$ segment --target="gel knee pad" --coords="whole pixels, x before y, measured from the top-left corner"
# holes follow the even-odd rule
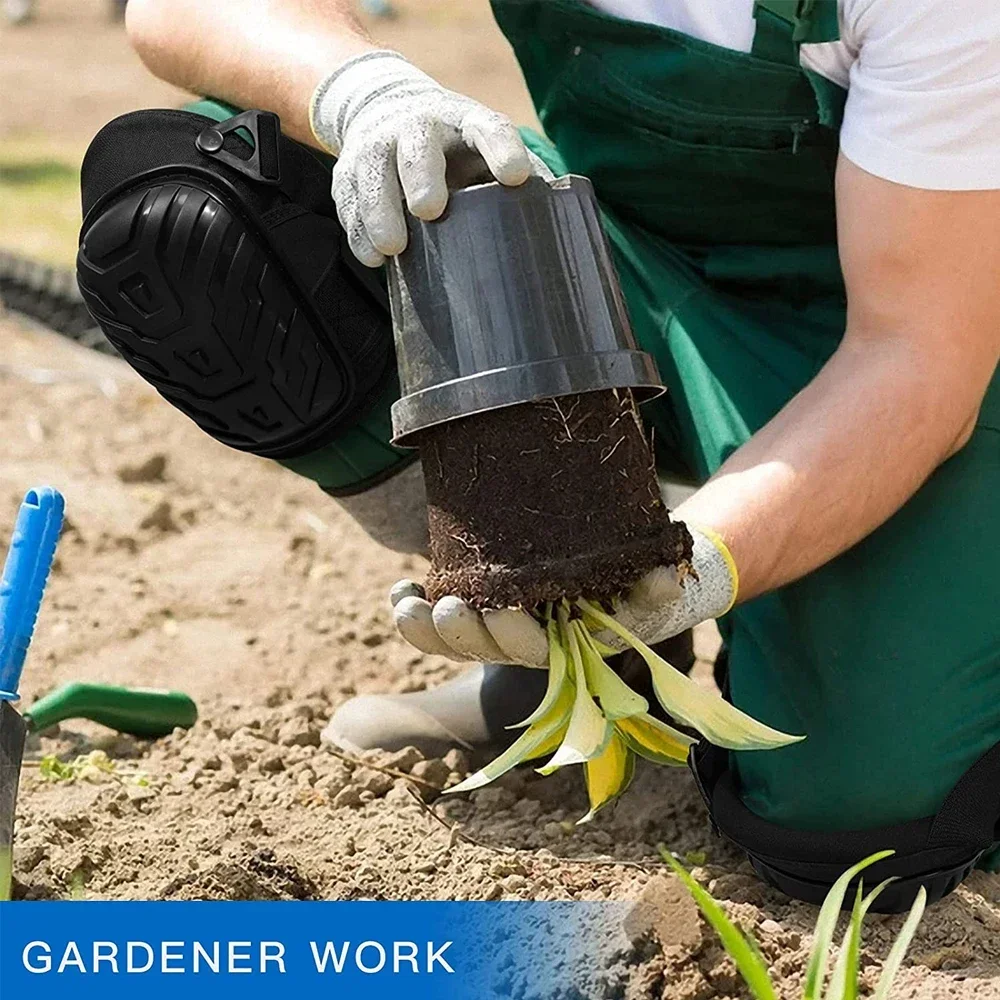
[[[861,830],[819,831],[790,829],[762,819],[742,803],[726,751],[703,742],[693,747],[690,760],[699,788],[709,810],[715,832],[732,841],[746,853],[755,871],[765,882],[792,897],[819,905],[842,872],[868,856],[887,849],[896,853],[870,866],[862,875],[867,885],[890,878],[894,880],[874,902],[873,911],[893,913],[908,911],[922,886],[933,903],[954,890],[1000,839],[1000,743],[982,756],[954,787],[937,814],[888,827]]]
[[[123,358],[167,399],[213,437],[231,447],[298,467],[333,492],[354,492],[395,471],[410,458],[389,445],[388,409],[394,397],[395,370],[390,317],[381,274],[364,269],[350,254],[329,193],[330,171],[315,154],[282,136],[276,115],[250,111],[220,123],[186,111],[142,111],[123,116],[103,128],[89,148],[82,170],[84,220],[77,263],[78,284],[95,319]]]

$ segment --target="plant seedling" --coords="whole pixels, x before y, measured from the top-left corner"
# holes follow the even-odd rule
[[[565,765],[580,764],[585,768],[590,810],[579,822],[586,822],[626,790],[634,774],[636,755],[667,766],[684,766],[694,738],[648,714],[648,701],[632,690],[608,665],[592,629],[606,628],[641,654],[651,669],[657,700],[673,718],[699,732],[716,745],[735,750],[763,750],[780,748],[804,739],[764,725],[681,673],[597,606],[582,599],[571,605],[565,601],[554,611],[548,608],[549,672],[547,691],[537,709],[517,727],[526,730],[502,755],[448,791],[470,791],[491,782],[519,764],[553,754],[538,772],[547,776]]]
[[[892,880],[885,880],[866,895],[859,880],[853,907],[832,974],[827,982],[830,952],[838,917],[851,882],[867,867],[891,855],[893,851],[884,851],[869,856],[845,872],[831,888],[820,910],[814,933],[814,940],[803,987],[802,1000],[857,1000],[862,925],[870,906]],[[680,878],[715,931],[756,1000],[779,1000],[766,961],[752,936],[744,933],[730,920],[716,900],[695,881],[679,861],[661,844],[659,850],[664,860]],[[921,887],[908,915],[886,959],[872,1000],[888,1000],[892,985],[922,917],[926,904],[926,891]]]

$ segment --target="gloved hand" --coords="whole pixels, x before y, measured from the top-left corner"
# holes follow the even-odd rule
[[[519,609],[475,610],[458,597],[446,595],[431,606],[419,585],[405,579],[394,586],[390,594],[397,630],[409,643],[424,652],[447,656],[454,659],[544,667],[548,664],[548,645],[545,630],[531,615]],[[724,615],[735,603],[738,590],[738,572],[727,546],[713,531],[689,527],[694,543],[690,564],[680,567],[657,567],[641,579],[625,597],[615,602],[614,617],[626,629],[648,645],[666,640],[704,621]],[[625,648],[622,639],[609,629],[594,633],[603,643],[617,649]]]
[[[319,143],[339,158],[333,172],[333,196],[352,251],[366,265],[376,267],[405,248],[408,238],[402,198],[415,216],[430,221],[442,215],[448,200],[447,167],[464,158],[468,184],[485,166],[499,182],[516,187],[533,174],[553,178],[543,162],[528,152],[514,124],[506,117],[469,98],[448,90],[393,51],[377,50],[354,57],[319,84],[310,105],[310,125]]]

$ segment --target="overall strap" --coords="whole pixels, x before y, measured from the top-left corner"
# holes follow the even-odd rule
[[[753,13],[756,23],[756,27],[751,52],[755,57],[768,61],[799,67],[798,43],[795,38],[795,13],[800,4],[809,0],[756,0]]]
[[[800,67],[799,45],[835,41],[840,39],[839,0],[755,0],[753,12],[757,25],[751,54],[765,60]],[[805,73],[816,95],[819,123],[839,129],[846,98],[846,91],[837,84],[806,68]]]
[[[754,13],[757,25],[752,51],[754,55],[772,61],[799,64],[798,50],[799,44],[832,41],[839,39],[838,0],[755,0]]]

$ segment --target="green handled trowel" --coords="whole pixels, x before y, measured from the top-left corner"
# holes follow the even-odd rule
[[[27,732],[42,730],[68,718],[86,718],[141,738],[154,738],[171,732],[175,727],[190,727],[197,718],[197,708],[189,697],[178,692],[131,689],[95,684],[71,683],[37,701],[23,717],[11,705],[17,700],[19,683],[63,523],[64,501],[58,491],[47,487],[31,490],[22,502],[0,584],[0,900],[10,899],[15,806]]]
[[[155,739],[167,735],[176,728],[190,728],[197,719],[197,707],[189,696],[181,692],[155,689],[129,688],[95,683],[73,682],[59,688],[35,702],[23,716],[28,732],[39,732],[68,719],[84,718],[103,725],[122,733],[144,739]]]

